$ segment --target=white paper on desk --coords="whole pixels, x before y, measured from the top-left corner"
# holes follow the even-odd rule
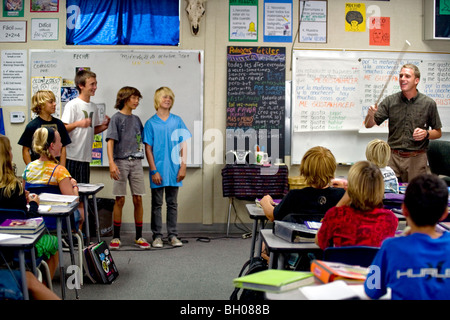
[[[49,212],[51,209],[51,205],[39,205],[38,212],[41,213]]]
[[[341,280],[337,280],[326,284],[320,285],[316,285],[303,287],[299,289],[308,300],[338,300],[355,299],[359,299],[358,295],[345,281]]]
[[[99,186],[104,187],[104,183],[94,184],[78,183],[78,187],[83,189],[84,192],[90,192],[94,191],[98,189]]]
[[[21,236],[19,235],[10,234],[0,233],[0,242],[11,240],[20,239]]]

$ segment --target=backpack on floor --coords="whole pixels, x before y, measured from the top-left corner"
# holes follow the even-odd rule
[[[244,274],[247,275],[266,270],[268,269],[268,264],[266,260],[260,257],[253,257],[244,264],[240,272],[238,277],[243,276],[245,270],[248,266],[248,271]],[[264,292],[260,291],[251,290],[243,289],[240,297],[238,297],[239,291],[240,293],[241,288],[235,288],[230,297],[230,300],[264,300]]]

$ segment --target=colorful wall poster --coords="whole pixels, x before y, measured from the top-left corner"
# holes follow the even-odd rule
[[[390,17],[371,17],[369,27],[369,45],[374,46],[390,46]]]
[[[292,19],[293,5],[292,0],[265,0],[264,5],[264,42],[292,42],[292,32],[293,24]]]
[[[345,32],[366,32],[366,11],[364,3],[345,3]]]
[[[258,41],[258,0],[229,0],[229,41],[250,41],[254,42]]]

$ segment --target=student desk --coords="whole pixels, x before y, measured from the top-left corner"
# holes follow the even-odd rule
[[[262,244],[262,238],[260,234],[258,244],[256,241],[257,233],[261,231],[264,227],[264,224],[267,219],[262,208],[259,207],[255,204],[245,204],[250,217],[253,221],[252,238],[252,242],[250,254],[250,259],[254,257],[255,253],[255,247],[257,243],[256,252],[256,256],[259,257],[261,256]],[[260,225],[259,230],[258,229],[258,224]]]
[[[0,242],[0,248],[10,248],[18,251],[19,255],[19,259],[20,271],[22,279],[22,288],[24,300],[29,300],[28,288],[27,286],[26,275],[25,250],[30,249],[31,254],[32,268],[34,274],[37,275],[36,268],[36,260],[34,247],[37,242],[45,231],[45,228],[34,234],[24,234],[22,235],[18,234],[14,234],[22,236],[20,238],[3,241]]]
[[[60,284],[61,282],[62,299],[65,299],[65,269],[63,261],[62,238],[62,219],[66,219],[67,228],[70,251],[70,256],[72,265],[75,265],[74,252],[73,242],[72,235],[72,229],[71,225],[70,216],[78,207],[78,201],[72,205],[65,206],[51,207],[50,211],[46,212],[39,212],[40,215],[50,217],[56,217],[57,227],[58,249],[59,256],[60,276],[61,277]],[[78,292],[75,286],[76,299],[78,299]],[[81,250],[81,248],[78,249]]]
[[[288,169],[286,165],[275,166],[247,165],[243,165],[227,164],[222,170],[222,179],[223,197],[228,197],[229,201],[227,225],[227,237],[229,233],[231,210],[234,205],[234,199],[253,201],[257,198],[261,198],[265,195],[269,194],[274,198],[282,198],[289,192],[288,175]]]
[[[310,241],[312,242],[305,242],[295,243],[289,242],[274,235],[272,229],[262,229],[260,233],[266,246],[266,247],[270,254],[270,263],[269,267],[271,270],[274,266],[276,260],[278,269],[283,269],[285,264],[284,253],[299,253],[322,252],[319,246],[316,245],[313,237]]]
[[[86,229],[85,227],[87,241],[87,245],[91,244],[90,243],[90,238],[89,217],[88,219],[89,212],[88,197],[92,195],[93,202],[93,206],[96,222],[96,226],[97,242],[101,242],[100,235],[99,221],[96,194],[104,188],[104,184],[92,184],[78,183],[78,189],[79,195],[84,205],[85,219]]]

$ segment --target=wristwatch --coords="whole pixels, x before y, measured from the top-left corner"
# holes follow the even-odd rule
[[[157,170],[151,170],[150,173],[151,176],[155,175],[157,172]]]
[[[427,131],[427,134],[425,138],[425,139],[429,139],[429,135],[430,136],[428,129]]]

